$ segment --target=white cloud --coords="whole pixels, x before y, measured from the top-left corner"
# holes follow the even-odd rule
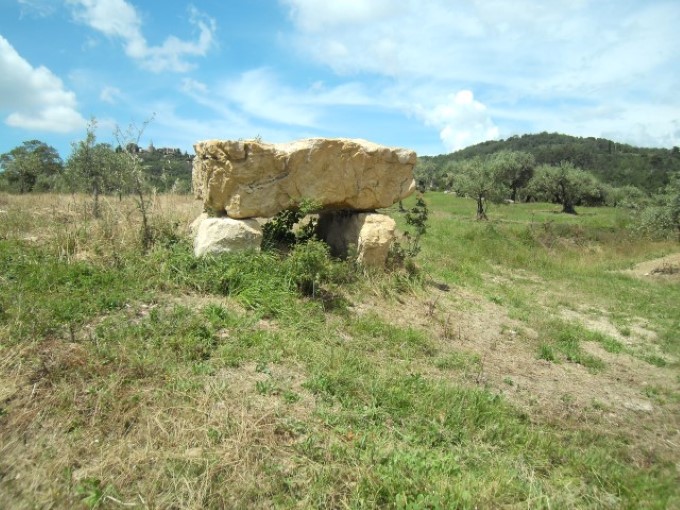
[[[437,128],[448,146],[457,146],[460,140],[476,140],[485,133],[493,134],[495,126],[482,123],[470,126],[468,136],[458,132],[467,128],[434,120],[449,108],[462,108],[446,96],[453,90],[474,90],[491,112],[515,110],[510,116],[523,119],[528,131],[554,130],[556,125],[568,133],[602,136],[606,132],[617,132],[640,140],[654,138],[658,144],[667,145],[675,121],[680,121],[680,60],[680,32],[676,27],[680,14],[680,2],[669,0],[652,0],[645,2],[620,2],[616,0],[586,0],[545,2],[541,0],[477,0],[454,2],[447,0],[353,1],[345,13],[341,12],[348,1],[279,0],[288,10],[295,29],[290,39],[300,53],[343,75],[379,76],[392,81],[387,93],[394,107],[413,112],[412,104],[419,104],[425,113],[418,118]],[[667,111],[657,118],[659,104]],[[568,120],[575,115],[579,121],[571,125]],[[502,134],[505,128],[500,122],[497,128]]]
[[[352,106],[363,106],[375,104],[375,100],[367,95],[365,88],[362,84],[355,82],[344,83],[336,86],[329,87],[321,81],[317,81],[309,89],[298,93],[303,100],[313,105]]]
[[[100,97],[101,100],[110,104],[115,104],[119,99],[123,97],[121,92],[118,88],[111,86],[106,86],[101,90]]]
[[[4,121],[12,127],[61,133],[68,133],[81,128],[87,123],[77,110],[76,95],[65,88],[61,80],[48,69],[42,66],[34,68],[21,56],[7,40],[0,36],[0,111],[10,112]]]
[[[667,147],[680,146],[680,121],[675,120],[667,124],[662,125],[650,124],[635,124],[632,129],[625,132],[618,131],[604,132],[605,137],[610,137],[633,145],[645,147],[654,147],[659,145],[659,141],[662,141],[662,145]]]
[[[173,35],[168,36],[161,46],[150,46],[142,32],[141,19],[134,6],[124,0],[66,0],[67,4],[71,5],[75,19],[111,38],[117,38],[123,41],[125,52],[128,56],[139,62],[141,66],[154,72],[170,71],[179,72],[186,72],[194,67],[187,58],[205,56],[214,43],[216,24],[214,20],[202,14],[192,6],[189,10],[189,22],[199,30],[198,39],[191,41],[183,40]]]
[[[236,115],[232,109],[237,109],[240,114],[284,125],[314,127],[318,127],[326,108],[332,106],[360,106],[372,103],[360,84],[352,82],[330,87],[322,82],[315,82],[306,88],[295,88],[281,82],[278,75],[269,68],[259,68],[244,72],[234,79],[226,80],[208,89],[207,85],[192,79],[186,79],[182,82],[181,90],[198,102],[227,116]]]
[[[277,127],[263,126],[257,123],[253,123],[244,116],[238,117],[231,116],[227,118],[221,117],[209,119],[183,115],[177,112],[174,104],[158,102],[152,105],[158,113],[145,136],[152,138],[157,146],[180,147],[191,152],[191,145],[197,141],[216,138],[225,139],[245,139],[260,136],[268,142],[280,142],[289,141],[299,137],[299,133],[286,127]]]
[[[330,0],[322,4],[311,0],[281,0],[288,5],[297,30],[295,37],[299,50],[343,73],[367,72],[400,77],[473,81],[496,80],[501,77],[512,80],[521,79],[524,72],[529,72],[528,77],[552,77],[567,64],[572,65],[572,55],[576,63],[605,44],[608,32],[615,34],[621,30],[616,19],[607,19],[612,13],[604,12],[594,23],[591,10],[585,11],[586,2],[553,2],[549,4],[538,0],[519,0],[515,2],[481,0],[455,3],[448,0],[403,0],[399,2],[380,2],[391,7],[390,15],[376,16],[356,16],[350,25],[304,21],[333,19],[337,10],[344,8],[345,0]],[[370,0],[356,1],[362,5],[373,5]],[[597,29],[605,29],[604,35]]]
[[[180,89],[184,92],[190,94],[198,93],[199,94],[207,94],[208,90],[207,86],[203,83],[191,78],[184,78],[181,83]]]
[[[321,6],[317,0],[282,0],[284,4],[289,5],[291,18],[306,31],[315,32],[320,32],[330,27],[339,27],[350,24],[373,22],[379,19],[392,16],[397,8],[391,0],[357,0],[325,1]]]
[[[52,0],[18,0],[21,8],[21,15],[22,17],[26,15],[41,17],[47,17],[54,13],[56,7]]]
[[[318,120],[315,110],[309,106],[305,99],[279,82],[277,76],[268,69],[261,68],[245,72],[238,79],[224,83],[220,91],[222,95],[238,105],[241,110],[250,115],[266,120],[284,124],[303,126],[314,126]]]
[[[497,139],[500,135],[499,130],[490,117],[486,107],[480,102],[474,99],[473,93],[468,90],[462,90],[449,96],[448,101],[428,110],[416,109],[416,114],[424,120],[426,124],[433,126],[440,130],[440,137],[447,150],[454,151],[476,143],[492,139]]]

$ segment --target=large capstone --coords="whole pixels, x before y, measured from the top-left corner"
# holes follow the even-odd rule
[[[269,144],[256,141],[233,141],[211,140],[199,142],[194,145],[196,155],[193,166],[193,186],[196,196],[204,201],[204,209],[214,215],[226,214],[232,218],[271,217],[285,209],[296,206],[307,200],[315,201],[324,210],[351,210],[364,211],[387,207],[408,196],[415,190],[413,168],[416,162],[416,154],[411,150],[387,147],[363,140],[314,138],[281,144]]]

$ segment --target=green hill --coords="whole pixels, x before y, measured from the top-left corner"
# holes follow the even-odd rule
[[[444,172],[447,164],[451,162],[462,161],[478,156],[484,157],[502,151],[524,151],[533,154],[537,164],[558,164],[562,161],[568,161],[581,168],[590,172],[603,182],[616,186],[632,185],[653,193],[668,184],[671,173],[680,171],[680,149],[642,148],[615,142],[604,138],[578,137],[563,134],[542,132],[538,134],[529,134],[511,137],[505,140],[487,141],[450,154],[434,156],[421,156],[415,173],[421,182],[431,182]]]
[[[192,162],[194,156],[182,151],[177,148],[151,148],[149,150],[140,151],[139,154],[143,162],[143,168],[151,185],[161,192],[169,191],[173,190],[177,192],[189,192],[191,188]]]

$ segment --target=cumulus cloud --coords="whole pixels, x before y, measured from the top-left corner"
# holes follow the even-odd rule
[[[187,58],[205,56],[214,43],[215,21],[199,12],[195,7],[189,7],[189,22],[199,30],[198,39],[191,41],[183,40],[173,35],[168,36],[160,46],[150,46],[142,32],[142,21],[134,6],[124,0],[66,0],[71,7],[75,19],[109,37],[120,39],[123,43],[127,55],[140,63],[142,67],[154,72],[170,71],[177,72],[185,72],[195,67]]]
[[[354,1],[346,13],[339,12],[346,4],[346,0],[279,0],[288,9],[294,28],[289,38],[299,52],[342,75],[380,76],[393,81],[391,87],[395,92],[407,89],[408,102],[394,94],[394,106],[409,111],[408,101],[419,104],[430,114],[418,116],[424,121],[438,128],[450,148],[461,137],[453,127],[448,130],[443,122],[433,120],[439,110],[458,105],[445,97],[450,90],[470,89],[483,94],[489,112],[514,109],[512,116],[523,120],[527,131],[553,130],[564,127],[564,132],[596,136],[613,131],[627,133],[641,140],[656,137],[657,143],[666,145],[675,120],[680,120],[680,106],[677,91],[680,87],[680,69],[677,59],[680,37],[676,21],[680,16],[680,3],[664,0],[640,2],[597,1],[587,0],[547,2],[539,0],[471,0],[467,2],[452,2],[448,0]],[[477,134],[494,131],[483,124],[470,129],[469,140],[477,140]],[[566,121],[573,114],[579,116],[579,126],[570,126]],[[656,116],[658,104],[664,104],[667,111],[660,118]],[[622,111],[618,117],[600,115],[604,111]]]
[[[78,111],[75,93],[65,88],[63,82],[47,68],[42,66],[35,68],[21,56],[7,40],[0,35],[0,111],[10,112],[5,120],[7,125],[27,129],[63,133],[71,132],[81,128],[87,123]]]
[[[434,108],[426,110],[421,107],[416,110],[416,114],[424,120],[426,124],[433,126],[440,130],[440,138],[447,150],[454,151],[487,140],[499,138],[500,133],[498,127],[494,125],[485,105],[474,99],[473,93],[468,90],[462,90],[454,94],[450,95],[446,103],[438,104]]]

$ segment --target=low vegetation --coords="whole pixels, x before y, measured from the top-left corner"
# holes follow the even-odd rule
[[[680,506],[680,361],[679,272],[638,270],[636,265],[666,256],[658,267],[671,268],[679,250],[676,241],[641,237],[627,209],[578,207],[579,216],[558,214],[562,207],[543,203],[488,205],[486,222],[475,221],[475,201],[430,191],[422,204],[414,197],[387,212],[418,239],[416,265],[383,273],[365,272],[348,262],[331,260],[321,242],[297,243],[286,256],[276,250],[194,259],[186,230],[202,205],[182,195],[148,195],[151,241],[142,238],[138,205],[130,198],[101,195],[98,218],[91,214],[91,196],[46,194],[0,195],[0,508],[318,508],[672,508]]]

